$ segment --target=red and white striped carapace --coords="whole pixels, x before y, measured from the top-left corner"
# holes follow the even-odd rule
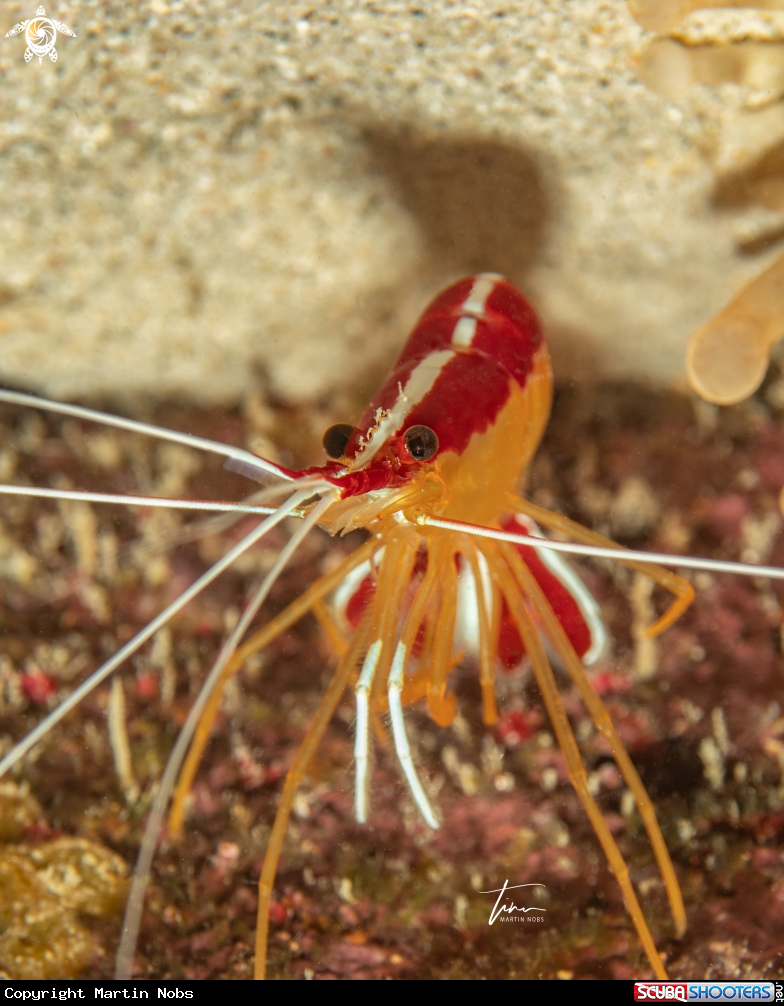
[[[416,325],[392,371],[348,437],[343,457],[306,473],[322,475],[341,488],[343,499],[377,492],[379,504],[390,497],[381,491],[406,487],[425,472],[436,472],[445,488],[443,516],[485,524],[496,521],[505,508],[505,495],[515,490],[521,473],[530,461],[546,425],[552,394],[550,358],[537,317],[526,300],[511,284],[496,274],[484,274],[456,283],[433,301]],[[407,432],[420,427],[435,433],[435,451],[422,460],[406,441]]]
[[[331,427],[323,442],[331,461],[302,472],[282,472],[290,480],[321,479],[340,493],[318,518],[332,533],[365,527],[372,537],[360,551],[312,587],[309,603],[343,656],[334,681],[338,682],[318,716],[288,777],[260,881],[257,969],[263,974],[269,900],[286,819],[306,763],[346,683],[355,679],[355,817],[364,823],[369,812],[370,720],[374,714],[388,713],[401,770],[425,822],[436,828],[439,821],[417,772],[404,721],[403,708],[425,698],[430,717],[444,727],[456,716],[456,697],[449,687],[450,672],[465,654],[478,658],[484,721],[489,727],[497,721],[495,678],[498,668],[517,666],[527,654],[576,788],[620,885],[654,973],[663,978],[664,971],[619,850],[591,794],[579,752],[539,633],[571,676],[597,728],[607,739],[648,831],[671,903],[676,932],[685,929],[685,916],[679,887],[650,801],[607,713],[583,668],[601,654],[606,638],[599,611],[580,579],[560,556],[534,545],[473,536],[484,530],[541,536],[535,521],[594,545],[613,546],[587,530],[518,497],[515,492],[545,429],[552,396],[551,361],[538,319],[525,298],[500,275],[485,273],[460,281],[439,295],[423,313],[391,372],[355,426]],[[686,582],[657,566],[643,568],[678,599],[650,630],[660,632],[688,605],[693,592]],[[206,734],[202,728],[183,773],[172,816],[176,829]],[[332,591],[332,614],[320,600]],[[259,645],[267,645],[270,630],[262,630]]]
[[[441,516],[489,525],[539,536],[537,525],[523,515],[504,515],[508,493],[513,493],[540,440],[549,412],[552,382],[549,356],[538,319],[527,301],[508,281],[495,274],[482,274],[456,283],[435,299],[419,320],[389,376],[346,441],[342,464],[334,461],[308,474],[323,473],[343,489],[344,498],[364,494],[362,505],[335,506],[343,519],[359,512],[366,525],[375,510],[387,510],[394,489],[410,485],[422,472],[435,473],[443,484]],[[578,655],[591,665],[604,651],[606,636],[598,606],[577,575],[559,554],[519,545],[518,550],[531,569]],[[470,565],[460,563],[455,648],[479,655],[476,584]],[[369,562],[354,570],[333,599],[337,616],[346,631],[355,629],[370,597],[373,578]],[[506,606],[501,613],[500,661],[508,670],[520,663],[525,651]],[[437,449],[425,462],[415,459],[408,448],[406,433],[421,428],[434,432]]]

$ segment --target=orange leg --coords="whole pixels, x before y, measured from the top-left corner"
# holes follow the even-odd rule
[[[419,658],[419,670],[416,675],[405,678],[402,694],[402,705],[408,705],[424,697],[427,693],[435,627],[441,602],[439,588],[445,577],[448,564],[451,560],[451,554],[441,551],[436,554],[430,546],[433,539],[424,539],[428,545],[428,561],[425,575],[415,594],[404,623],[400,638],[400,645],[405,646],[405,653],[411,656],[419,628],[426,619],[425,637]]]
[[[453,721],[456,711],[456,695],[446,692],[448,675],[454,665],[452,658],[457,602],[457,574],[454,561],[454,545],[451,536],[441,536],[428,544],[436,564],[444,567],[445,575],[441,585],[442,600],[435,629],[432,660],[428,668],[429,680],[427,696],[429,713],[438,726],[449,726]]]
[[[277,616],[264,626],[241,647],[227,664],[203,714],[178,781],[168,825],[169,835],[175,839],[181,834],[186,800],[217,714],[226,684],[250,656],[265,648],[278,636],[305,615],[310,609],[338,586],[350,571],[368,559],[380,546],[377,538],[372,538],[352,554],[337,567],[311,585],[308,589]]]
[[[426,697],[428,691],[430,675],[430,665],[438,611],[440,606],[440,596],[436,591],[432,606],[434,610],[427,612],[424,617],[424,635],[417,672],[405,675],[401,698],[402,705],[407,706],[415,703]]]
[[[382,716],[374,710],[370,708],[370,723],[375,741],[383,751],[388,752],[393,750],[388,731]]]
[[[501,544],[500,549],[510,566],[520,587],[531,602],[544,628],[575,684],[599,732],[607,741],[620,771],[634,796],[653,849],[668,895],[676,935],[679,939],[686,930],[686,916],[681,892],[671,859],[662,835],[651,800],[617,732],[608,712],[538,584],[515,549],[507,544]]]
[[[348,650],[336,670],[288,772],[269,840],[259,881],[259,894],[257,920],[254,979],[263,981],[266,976],[266,967],[269,913],[272,890],[282,846],[295,796],[305,774],[309,763],[318,746],[370,636],[371,615],[369,611],[364,617]]]
[[[400,615],[402,597],[409,584],[419,544],[419,537],[410,525],[397,525],[386,537],[384,553],[378,573],[372,612],[371,644],[377,641],[381,643],[381,648],[375,667],[371,692],[373,708],[378,712],[386,711],[386,682],[395,647],[396,628]]]
[[[547,708],[554,731],[566,760],[571,781],[584,807],[621,889],[626,904],[650,964],[657,978],[666,980],[667,976],[631,882],[626,864],[593,796],[590,792],[584,766],[550,666],[522,594],[509,566],[496,548],[483,543],[482,550],[492,569],[529,655],[540,692]]]
[[[343,657],[348,648],[349,642],[326,603],[321,599],[313,605],[312,611],[330,645],[339,658]]]
[[[693,601],[695,593],[690,583],[681,577],[657,565],[622,558],[623,547],[562,515],[554,513],[529,501],[510,495],[507,500],[510,510],[524,514],[546,527],[559,532],[581,543],[619,549],[620,554],[618,561],[628,568],[648,576],[665,589],[674,594],[676,598],[664,614],[652,625],[647,628],[645,633],[648,638],[654,638],[674,623],[685,611]]]

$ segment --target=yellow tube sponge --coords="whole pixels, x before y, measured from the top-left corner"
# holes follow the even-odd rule
[[[692,387],[702,397],[712,403],[723,405],[735,404],[750,396],[763,381],[772,347],[784,333],[784,254],[767,269],[745,285],[721,311],[693,334],[687,350],[687,374]]]

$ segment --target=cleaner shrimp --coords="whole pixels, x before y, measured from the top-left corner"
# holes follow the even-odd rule
[[[308,613],[314,614],[337,656],[337,665],[286,777],[259,874],[254,977],[265,978],[270,909],[278,864],[298,789],[345,692],[354,694],[354,815],[359,825],[368,822],[374,742],[384,743],[388,721],[393,752],[414,805],[428,829],[439,829],[439,808],[419,770],[406,723],[406,709],[419,702],[439,727],[452,725],[458,710],[450,675],[467,653],[477,662],[484,725],[498,723],[497,676],[501,658],[509,665],[527,660],[576,793],[616,880],[652,972],[661,979],[667,975],[618,844],[595,797],[553,668],[569,677],[596,731],[604,739],[643,822],[667,896],[675,936],[685,933],[686,915],[678,880],[652,803],[603,700],[585,669],[601,655],[607,638],[597,603],[563,558],[563,552],[610,559],[650,578],[674,597],[668,609],[645,630],[650,639],[672,626],[693,600],[693,586],[663,565],[784,579],[782,568],[631,551],[517,494],[518,482],[531,463],[549,417],[552,383],[549,353],[536,315],[521,294],[498,274],[482,274],[457,282],[437,297],[420,318],[392,371],[356,425],[331,426],[324,435],[327,463],[297,472],[225,444],[15,392],[0,391],[0,400],[153,436],[226,457],[225,467],[266,485],[242,503],[104,494],[3,484],[0,493],[222,513],[229,519],[252,516],[258,523],[226,553],[83,682],[0,759],[0,776],[16,765],[89,694],[224,571],[288,517],[302,519],[231,629],[182,725],[152,802],[130,889],[116,964],[116,978],[131,976],[151,866],[168,810],[168,834],[175,841],[182,833],[190,793],[227,685],[240,668]],[[296,600],[248,637],[252,624],[287,563],[316,524],[334,536],[365,528],[368,540],[311,584]]]

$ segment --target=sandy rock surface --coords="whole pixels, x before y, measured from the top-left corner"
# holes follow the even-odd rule
[[[648,37],[620,0],[483,0],[263,2],[69,2],[46,9],[77,35],[57,38],[58,61],[24,62],[24,36],[0,39],[0,381],[55,396],[135,399],[176,395],[203,403],[236,401],[256,387],[286,400],[328,400],[345,387],[372,384],[392,359],[427,297],[460,273],[481,269],[502,270],[527,291],[546,321],[559,374],[600,373],[682,383],[684,348],[690,333],[768,260],[737,253],[736,216],[711,205],[715,177],[707,153],[738,95],[698,87],[674,103],[645,89],[632,68]],[[32,0],[4,5],[5,30],[35,13]]]

